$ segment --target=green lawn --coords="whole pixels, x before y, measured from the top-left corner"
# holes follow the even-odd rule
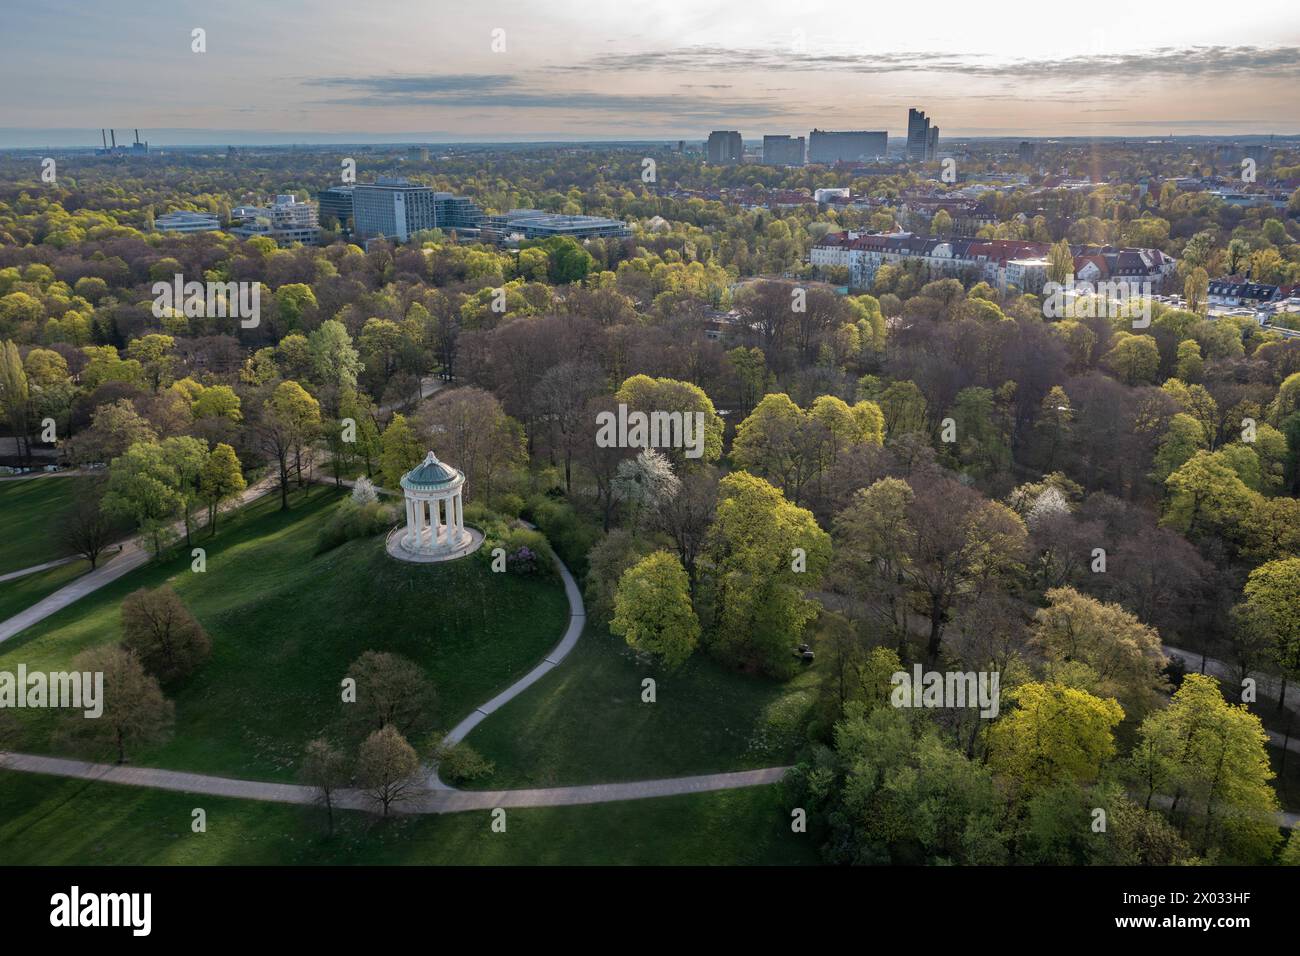
[[[0,621],[3,621],[36,603],[91,569],[89,561],[78,560],[19,578],[0,583]]]
[[[506,833],[492,833],[488,812],[396,818],[386,822],[358,812],[339,813],[338,833],[327,838],[323,809],[176,793],[21,773],[0,771],[0,862],[16,865],[153,865],[446,864],[816,864],[819,858],[811,837],[790,831],[790,814],[776,785],[657,799],[573,807],[509,810]],[[191,832],[191,811],[197,806],[207,811],[207,833]]]
[[[57,541],[58,522],[90,479],[73,477],[59,477],[0,482],[0,575],[66,556],[70,552]]]
[[[185,684],[165,689],[176,704],[176,729],[170,743],[129,754],[132,763],[262,779],[292,779],[305,741],[321,733],[337,735],[343,710],[339,686],[349,664],[366,649],[403,653],[423,665],[438,694],[432,726],[444,730],[537,663],[558,640],[567,622],[567,604],[559,580],[491,573],[486,563],[472,559],[437,565],[405,564],[388,557],[381,538],[353,541],[320,556],[312,555],[322,521],[343,496],[317,487],[306,502],[297,496],[290,512],[278,511],[278,495],[267,496],[223,521],[217,537],[195,539],[207,549],[207,573],[192,573],[188,550],[164,563],[142,567],[0,646],[0,671],[24,662],[30,670],[63,670],[81,649],[120,639],[120,601],[136,588],[170,582],[208,630],[213,644],[212,656]],[[31,752],[74,752],[58,732],[61,717],[50,711],[22,711],[27,731],[22,747]]]
[[[810,667],[788,683],[727,671],[700,651],[675,675],[639,663],[622,641],[592,624],[564,663],[480,725],[467,741],[497,764],[494,776],[474,782],[477,788],[548,786],[623,781],[774,766],[791,762],[803,737],[805,718],[815,699],[818,676]],[[656,703],[642,703],[642,680],[648,676],[656,680]]]

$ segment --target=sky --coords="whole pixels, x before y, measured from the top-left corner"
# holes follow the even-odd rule
[[[739,129],[748,140],[770,133],[806,134],[809,129],[882,129],[901,137],[911,105],[926,111],[945,137],[1300,134],[1300,4],[1295,0],[1179,0],[1163,3],[1099,0],[1080,5],[1028,0],[902,2],[898,0],[614,0],[473,0],[23,0],[5,9],[0,43],[0,146],[98,145],[99,127],[136,128],[155,144],[355,141],[700,140],[712,129]],[[204,30],[205,52],[194,52],[194,30]]]

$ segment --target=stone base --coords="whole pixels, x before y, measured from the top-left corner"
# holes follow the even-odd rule
[[[432,552],[409,550],[401,544],[407,528],[403,525],[391,530],[386,539],[386,549],[389,555],[397,559],[414,563],[435,563],[458,559],[476,551],[483,545],[484,535],[479,529],[465,526],[465,539],[459,544],[451,549]]]

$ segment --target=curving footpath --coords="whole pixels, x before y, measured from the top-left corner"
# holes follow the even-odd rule
[[[539,789],[468,791],[457,790],[439,780],[436,765],[425,768],[427,789],[391,809],[400,813],[435,814],[502,808],[566,806],[645,799],[763,785],[780,781],[790,768],[784,767],[628,782]],[[71,759],[0,751],[0,769],[207,795],[292,804],[311,804],[319,801],[319,789],[307,786],[232,778],[154,768],[95,763]],[[556,555],[554,560],[563,582],[570,609],[568,625],[559,643],[533,669],[460,721],[443,739],[450,744],[462,741],[478,724],[555,668],[575,647],[585,625],[585,608],[580,590],[566,565]],[[347,789],[333,794],[334,805],[343,809],[372,810],[374,804],[361,790]],[[146,556],[111,578],[97,580],[75,597],[94,590],[147,560]],[[76,599],[70,596],[60,607]]]
[[[152,556],[140,543],[138,538],[132,537],[121,544],[113,557],[38,602],[6,620],[0,622],[0,644],[31,626],[63,609],[83,597],[109,584],[150,561]],[[276,488],[276,479],[272,477],[263,479],[247,487],[239,498],[222,506],[221,513],[240,507]],[[172,531],[183,530],[183,522],[173,526]]]

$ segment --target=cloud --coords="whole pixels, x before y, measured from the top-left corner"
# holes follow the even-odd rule
[[[405,75],[311,78],[304,84],[347,93],[321,101],[327,105],[376,107],[413,106],[484,109],[498,108],[559,110],[618,114],[659,112],[672,115],[676,119],[713,119],[725,117],[748,119],[770,118],[785,115],[788,107],[777,99],[753,98],[741,101],[688,94],[607,93],[576,89],[548,90],[514,76],[496,75]]]
[[[860,74],[915,72],[1026,80],[1067,79],[1086,80],[1155,77],[1300,77],[1300,47],[1216,46],[1162,47],[1140,52],[1110,53],[1104,52],[1051,59],[994,59],[984,56],[930,52],[878,53],[820,53],[758,48],[742,49],[713,46],[697,46],[658,51],[600,55],[584,63],[549,67],[553,73],[610,72],[782,71],[797,72],[834,70]]]

